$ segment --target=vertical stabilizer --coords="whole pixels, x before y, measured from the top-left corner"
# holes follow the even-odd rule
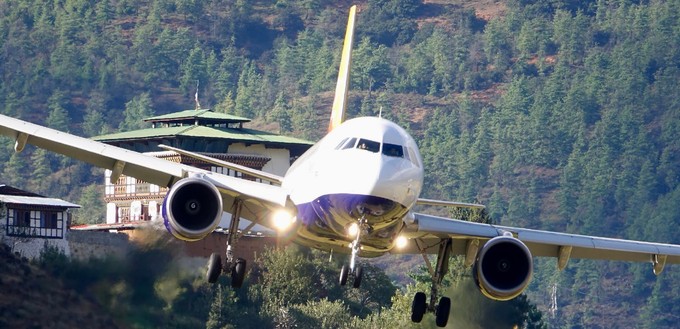
[[[350,8],[350,9],[346,32],[344,42],[341,58],[338,78],[337,82],[329,127],[328,131],[330,132],[344,121],[350,77],[351,57],[351,53],[353,45],[354,33],[354,27],[356,12],[356,4]]]

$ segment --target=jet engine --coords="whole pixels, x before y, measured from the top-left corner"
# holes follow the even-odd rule
[[[201,239],[210,233],[216,228],[220,221],[222,216],[222,198],[216,187],[211,183],[199,177],[190,177],[181,180],[174,184],[169,191],[162,205],[162,212],[165,228],[177,238],[186,241],[196,241]]]
[[[529,283],[533,272],[533,261],[531,253],[524,243],[517,239],[511,236],[500,236],[491,239],[485,244],[479,252],[473,271],[473,275],[476,283],[483,294],[489,298],[501,301],[506,301],[514,298],[521,294]]]

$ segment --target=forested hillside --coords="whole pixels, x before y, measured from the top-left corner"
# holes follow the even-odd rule
[[[471,1],[361,0],[353,65],[350,116],[381,114],[408,127],[419,141],[427,168],[426,197],[487,203],[492,219],[503,224],[680,244],[680,95],[680,1],[569,1],[565,0],[482,2],[499,8],[491,10]],[[25,1],[8,0],[0,4],[0,112],[85,136],[139,128],[140,118],[192,107],[197,85],[202,106],[253,118],[261,125],[314,140],[321,137],[329,111],[349,1],[312,0],[300,1],[87,0]],[[602,328],[620,327],[675,328],[680,322],[680,268],[670,266],[656,279],[649,264],[572,261],[566,271],[558,272],[554,260],[539,260],[529,297],[545,311],[551,327]],[[85,206],[77,220],[96,221],[101,214],[101,171],[33,148],[15,156],[12,141],[3,138],[0,142],[0,181],[17,187],[69,199]]]

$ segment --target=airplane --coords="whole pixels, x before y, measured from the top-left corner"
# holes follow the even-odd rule
[[[255,177],[261,181],[248,180],[208,171],[101,143],[6,116],[0,114],[0,133],[15,140],[15,151],[20,152],[29,144],[74,158],[111,171],[110,182],[116,182],[122,173],[170,189],[162,205],[162,216],[165,227],[176,238],[189,241],[200,240],[212,232],[220,222],[223,212],[231,214],[225,258],[214,252],[208,260],[206,279],[213,284],[223,272],[231,272],[231,285],[236,288],[242,285],[245,275],[246,261],[233,256],[240,220],[245,220],[292,235],[296,243],[318,249],[349,254],[349,263],[340,268],[339,283],[344,286],[352,276],[354,288],[360,287],[363,272],[358,257],[374,257],[389,253],[436,254],[434,267],[425,256],[432,279],[429,300],[424,292],[417,292],[412,300],[411,321],[420,322],[426,313],[434,313],[437,326],[446,327],[451,307],[451,299],[439,296],[438,290],[448,270],[449,258],[462,254],[466,266],[472,267],[473,278],[481,292],[488,298],[504,301],[517,297],[525,290],[533,275],[533,257],[555,257],[561,271],[572,258],[651,262],[654,274],[660,275],[666,264],[680,264],[680,245],[655,243],[562,233],[477,223],[419,213],[413,207],[420,204],[452,207],[484,208],[479,204],[422,199],[420,195],[423,189],[424,167],[416,142],[403,128],[388,120],[377,117],[360,117],[344,121],[347,96],[356,11],[356,6],[351,6],[349,14],[328,134],[294,162],[283,177],[168,146],[162,147]]]

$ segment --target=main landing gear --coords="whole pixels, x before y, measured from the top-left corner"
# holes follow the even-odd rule
[[[240,219],[240,215],[243,203],[241,199],[235,199],[233,206],[232,216],[227,237],[226,261],[223,265],[221,257],[218,253],[212,253],[209,260],[206,274],[206,278],[209,283],[216,283],[222,272],[231,272],[231,286],[234,288],[239,288],[242,286],[246,272],[246,260],[242,258],[234,258],[233,250],[239,237],[238,230]]]
[[[349,267],[346,263],[341,267],[339,282],[342,286],[346,285],[349,275],[353,274],[354,278],[353,285],[354,288],[359,288],[361,284],[363,273],[363,267],[357,264],[356,261],[361,247],[360,243],[362,235],[368,234],[371,228],[367,223],[367,219],[362,216],[356,227],[356,234],[355,238],[350,245],[351,251],[350,262]]]
[[[452,239],[445,239],[440,242],[439,249],[437,256],[437,261],[436,268],[433,268],[428,258],[423,254],[424,258],[432,276],[432,284],[429,303],[427,303],[427,298],[425,292],[416,292],[412,303],[411,318],[413,322],[420,323],[425,313],[430,312],[435,313],[436,323],[437,327],[445,327],[448,321],[451,307],[451,300],[447,297],[441,297],[438,303],[435,304],[438,294],[438,289],[442,282],[443,278],[448,271],[449,260],[452,248]]]

